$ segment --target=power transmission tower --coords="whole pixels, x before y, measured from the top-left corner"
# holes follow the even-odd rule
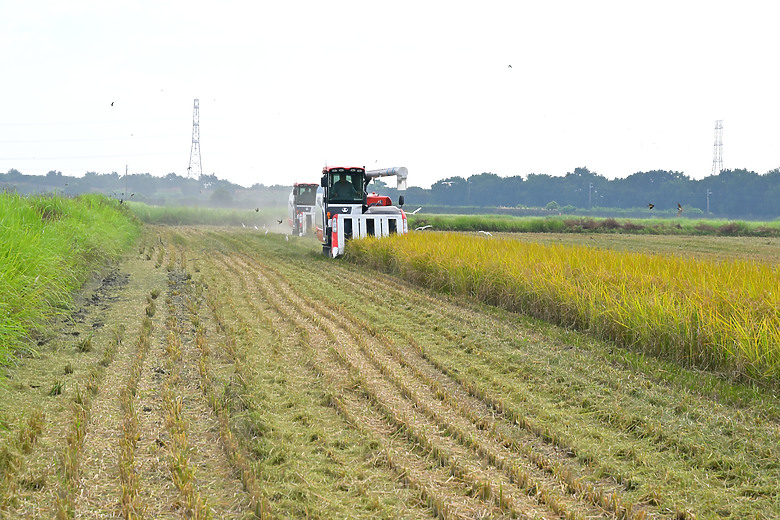
[[[187,177],[199,179],[202,173],[201,164],[201,158],[199,140],[199,99],[195,99],[194,102],[193,121],[192,140],[191,152]]]
[[[723,168],[722,147],[723,149],[722,137],[723,129],[722,120],[716,120],[715,125],[715,134],[714,151],[712,171],[712,175],[719,175],[719,174]]]

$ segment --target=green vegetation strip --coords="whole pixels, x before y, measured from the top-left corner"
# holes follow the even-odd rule
[[[381,240],[361,240],[350,243],[348,258],[355,262],[398,273],[410,280],[441,291],[467,295],[480,301],[592,333],[597,337],[692,366],[726,371],[740,376],[775,384],[780,374],[780,271],[770,265],[741,260],[705,260],[603,250],[580,246],[542,245],[510,239],[492,239],[447,233],[437,234],[415,233]]]
[[[24,197],[14,194],[2,193],[0,197],[0,315],[4,318],[0,322],[0,365],[9,363],[18,349],[30,349],[30,339],[41,331],[48,319],[67,308],[71,300],[71,295],[95,272],[108,261],[115,259],[134,242],[140,232],[140,224],[117,202],[101,196],[82,196],[73,199],[46,196]]]
[[[422,213],[408,216],[410,229],[427,226],[439,231],[475,231],[526,233],[590,233],[660,235],[735,236],[780,237],[780,221],[762,222],[732,221],[712,219],[664,218],[600,218],[568,216],[530,217],[521,217],[509,215],[484,214],[474,215],[446,214],[429,214]]]

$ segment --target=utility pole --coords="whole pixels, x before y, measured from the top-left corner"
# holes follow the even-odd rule
[[[194,178],[199,179],[202,173],[201,164],[201,158],[199,140],[199,99],[195,99],[194,102],[193,119],[192,142],[190,160],[188,169],[187,178]]]
[[[706,190],[706,210],[708,216],[710,213],[710,196],[712,192],[708,187]]]

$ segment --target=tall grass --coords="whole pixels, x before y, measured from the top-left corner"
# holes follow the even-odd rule
[[[443,291],[466,295],[481,301],[589,332],[598,337],[687,365],[731,372],[741,376],[778,382],[780,378],[780,271],[776,266],[744,260],[706,260],[605,250],[580,246],[544,245],[509,239],[488,239],[452,233],[415,233],[381,240],[358,240],[350,243],[346,258],[399,273],[407,279]]]
[[[0,197],[0,364],[8,364],[17,349],[30,347],[31,336],[42,330],[49,318],[68,307],[74,290],[78,288],[107,261],[115,258],[134,242],[140,231],[140,224],[117,202],[98,195],[86,195],[73,199],[45,196],[25,197],[4,192]]]

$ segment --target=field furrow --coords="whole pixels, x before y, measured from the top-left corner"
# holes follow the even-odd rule
[[[535,436],[525,435],[506,420],[501,420],[501,414],[485,403],[470,396],[458,385],[410,348],[401,353],[388,337],[372,330],[369,341],[363,341],[364,333],[353,324],[363,321],[356,316],[338,316],[339,323],[337,327],[351,330],[351,342],[356,343],[368,361],[419,408],[431,418],[439,428],[492,463],[501,467],[512,476],[520,476],[531,487],[540,486],[543,481],[551,490],[565,485],[567,480],[572,484],[572,492],[578,489],[573,483],[574,477],[573,468],[552,463],[546,453],[551,454],[557,459],[569,459],[567,455],[553,446],[539,442]],[[588,489],[592,496],[612,495],[616,487],[613,483],[608,490]],[[332,314],[326,309],[320,308],[311,313]],[[514,466],[517,461],[526,463],[521,467]],[[427,367],[428,375],[422,373],[422,367]],[[502,429],[513,434],[503,436]],[[398,370],[407,372],[403,375],[395,374]],[[605,505],[598,501],[595,505]]]
[[[114,336],[106,347],[101,363],[104,367],[106,374],[92,400],[91,419],[86,432],[80,472],[78,480],[77,498],[73,502],[73,516],[77,518],[119,518],[120,512],[121,487],[119,471],[120,450],[123,416],[119,398],[119,391],[127,382],[127,377],[137,359],[138,342],[142,334],[143,317],[149,318],[146,311],[152,291],[161,291],[164,286],[164,277],[159,273],[151,277],[141,261],[136,260],[128,263],[125,267],[131,274],[131,283],[123,298],[127,303],[116,310],[117,314],[123,314],[132,322],[115,330]],[[138,276],[143,272],[145,276]]]
[[[395,470],[396,476],[390,480],[402,479],[407,481],[410,487],[422,493],[422,498],[434,512],[448,518],[468,518],[496,512],[492,506],[474,502],[472,489],[453,477],[447,468],[442,467],[435,458],[426,457],[426,450],[418,446],[409,446],[398,440],[399,429],[387,423],[360,389],[353,388],[354,380],[348,370],[333,359],[329,352],[333,348],[332,341],[316,327],[291,315],[288,305],[278,294],[270,293],[263,300],[272,303],[278,310],[276,317],[272,319],[273,326],[282,343],[293,340],[302,349],[289,355],[285,363],[298,362],[320,382],[327,381],[328,406],[336,408],[352,427],[369,437],[368,444],[376,461]],[[224,268],[243,278],[243,286],[249,288],[248,294],[255,298],[259,288],[254,279],[247,278],[246,269],[232,267],[228,261]],[[304,334],[305,340],[294,340],[299,334]],[[251,308],[256,306],[255,301],[250,301]]]
[[[347,282],[359,301],[404,298],[410,304],[394,307],[394,317],[372,311],[376,307],[361,304],[370,331],[389,330],[384,336],[389,343],[400,336],[442,371],[457,379],[470,394],[491,403],[491,407],[508,413],[542,438],[554,440],[555,444],[626,487],[637,489],[646,481],[649,485],[643,495],[653,502],[664,493],[680,496],[679,488],[690,478],[704,479],[711,487],[726,488],[736,481],[745,481],[746,494],[760,488],[765,499],[771,499],[771,480],[778,478],[777,446],[764,440],[777,437],[777,408],[749,409],[738,394],[736,402],[727,402],[729,386],[721,382],[710,391],[702,384],[703,396],[682,379],[681,389],[666,371],[654,372],[652,365],[640,358],[634,363],[621,366],[610,353],[573,335],[576,342],[554,341],[523,328],[521,333],[502,317],[505,313],[486,314],[416,293],[380,276],[369,290],[353,280]],[[408,329],[391,329],[401,314],[413,325]],[[669,480],[664,471],[673,466],[678,480]],[[426,327],[436,335],[436,339],[426,337]],[[350,301],[343,305],[359,307]],[[756,421],[756,413],[765,419]],[[666,468],[656,473],[653,468]],[[664,481],[669,491],[663,492]],[[711,435],[723,431],[726,435]]]
[[[399,374],[394,371],[404,369],[390,357],[375,352],[362,340],[363,332],[349,325],[351,316],[338,317],[339,325],[326,316],[328,311],[308,306],[300,296],[291,296],[289,285],[280,289],[287,292],[287,298],[298,303],[287,313],[319,320],[317,325],[334,338],[336,357],[360,378],[361,386],[382,409],[388,421],[405,430],[415,441],[424,445],[441,456],[474,487],[487,486],[484,494],[495,497],[501,496],[500,502],[507,505],[512,504],[514,495],[523,496],[526,502],[529,491],[536,496],[536,501],[543,503],[558,513],[574,515],[581,514],[591,516],[600,513],[595,510],[589,510],[580,503],[566,505],[568,498],[556,492],[561,483],[533,466],[528,469],[538,475],[536,480],[528,472],[509,462],[510,451],[463,418],[437,398],[425,384],[420,383],[412,373]],[[251,272],[251,265],[243,264],[239,270]],[[515,486],[514,481],[522,482],[522,491]],[[278,283],[279,275],[274,274],[270,277]],[[489,469],[479,467],[486,463]],[[254,271],[260,276],[262,269]]]

